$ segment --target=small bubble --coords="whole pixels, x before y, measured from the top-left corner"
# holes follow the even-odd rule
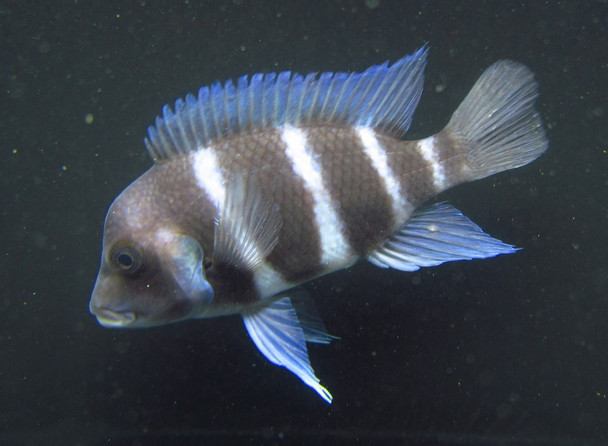
[[[93,123],[94,119],[94,115],[91,113],[87,113],[85,116],[85,123],[89,125]]]
[[[374,9],[378,7],[380,3],[380,1],[378,0],[365,0],[365,5],[370,9]]]

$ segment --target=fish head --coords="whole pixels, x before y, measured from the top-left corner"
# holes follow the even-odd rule
[[[108,212],[105,223],[101,265],[88,308],[103,327],[124,328],[157,326],[185,319],[199,317],[212,302],[214,294],[212,287],[206,278],[203,263],[203,250],[197,240],[153,215],[146,201],[125,191],[115,201]]]

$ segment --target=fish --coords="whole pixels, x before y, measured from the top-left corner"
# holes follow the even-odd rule
[[[409,272],[451,261],[481,259],[516,252],[518,248],[493,238],[449,203],[431,200],[440,193],[457,185],[529,164],[548,149],[548,140],[535,103],[539,90],[531,70],[516,61],[500,60],[485,70],[440,132],[419,140],[404,139],[423,90],[424,73],[429,47],[425,46],[393,63],[385,62],[360,72],[260,73],[200,88],[197,95],[188,94],[171,107],[166,104],[143,140],[154,165],[119,194],[108,210],[104,224],[101,264],[88,307],[101,326],[113,328],[151,327],[184,320],[240,315],[248,334],[260,353],[272,363],[286,368],[330,404],[333,397],[313,371],[306,343],[328,344],[337,338],[326,331],[309,294],[301,290],[304,283],[366,260],[376,266]]]

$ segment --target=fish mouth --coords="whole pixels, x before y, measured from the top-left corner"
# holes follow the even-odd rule
[[[105,308],[97,308],[95,313],[97,320],[102,326],[111,328],[114,327],[125,327],[134,324],[137,319],[135,313],[129,312],[118,312]]]

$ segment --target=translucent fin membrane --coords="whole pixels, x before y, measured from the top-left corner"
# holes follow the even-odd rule
[[[321,123],[372,127],[380,131],[401,137],[408,129],[423,88],[423,74],[428,50],[426,46],[391,65],[387,62],[371,67],[360,73],[328,72],[320,74],[312,73],[305,76],[290,71],[239,77],[235,84],[232,80],[199,89],[197,98],[190,94],[176,101],[173,110],[167,105],[163,107],[162,117],[156,117],[155,125],[148,128],[148,136],[145,140],[146,146],[152,158],[158,160],[195,150],[216,139],[247,131],[276,127],[286,124],[304,126]]]
[[[516,248],[500,241],[483,232],[481,228],[466,217],[454,207],[446,203],[437,203],[416,211],[404,226],[382,245],[368,256],[368,260],[378,266],[385,268],[389,267],[404,271],[415,271],[422,267],[434,266],[451,261],[478,259],[493,257],[500,254],[508,254],[516,252]]]
[[[498,172],[526,165],[541,155],[548,148],[548,141],[539,116],[534,107],[538,92],[537,85],[531,72],[528,68],[514,61],[502,60],[489,67],[482,75],[461,104],[452,116],[446,130],[459,139],[465,148],[472,179],[480,179]]]
[[[306,343],[306,332],[312,331],[303,329],[289,298],[283,298],[256,312],[243,314],[243,321],[250,336],[259,350],[268,360],[277,365],[285,367],[318,393],[326,402],[331,403],[333,397],[328,390],[320,384],[310,363]],[[329,341],[329,337],[324,333],[325,338]],[[325,343],[325,341],[315,341]]]

